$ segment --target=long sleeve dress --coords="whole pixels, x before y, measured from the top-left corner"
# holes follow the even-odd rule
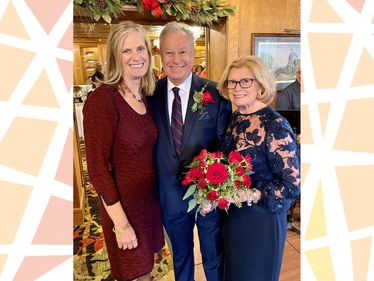
[[[138,242],[137,248],[124,250],[118,248],[115,233],[111,230],[114,226],[100,199],[100,209],[102,220],[102,225],[112,273],[116,280],[131,280],[146,274],[152,270],[154,259],[154,253],[161,249],[164,244],[163,232],[159,200],[156,188],[156,175],[153,157],[153,149],[157,136],[157,130],[148,107],[146,114],[142,115],[137,113],[122,97],[118,90],[113,87],[102,85],[93,92],[87,100],[83,109],[84,117],[84,132],[89,176],[94,188],[107,205],[111,205],[120,202],[137,236]]]
[[[299,194],[299,162],[296,153],[296,142],[294,134],[287,120],[268,106],[250,114],[242,114],[238,111],[233,113],[223,145],[223,150],[226,155],[233,150],[237,150],[243,155],[249,154],[252,158],[253,170],[251,187],[255,187],[262,192],[262,196],[259,202],[250,206],[244,203],[242,208],[238,208],[232,203],[227,213],[223,214],[224,271],[225,281],[278,281],[283,256],[287,227],[286,212],[290,207]]]

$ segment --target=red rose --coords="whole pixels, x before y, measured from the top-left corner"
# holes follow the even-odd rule
[[[238,151],[234,150],[230,152],[228,159],[230,163],[240,163],[242,160],[243,159],[241,155]]]
[[[247,187],[248,188],[250,187],[251,183],[251,177],[249,175],[245,174],[243,177],[243,182],[242,180],[243,185]]]
[[[187,173],[185,177],[182,181],[182,185],[186,186],[190,184],[193,180],[193,178],[192,178],[190,173]]]
[[[206,166],[206,162],[204,161],[200,161],[199,164],[199,166],[203,168],[204,167]]]
[[[212,201],[216,200],[218,197],[218,192],[216,190],[212,190],[208,192],[207,195],[207,200]]]
[[[204,170],[197,168],[193,167],[195,168],[191,168],[189,173],[186,175],[190,174],[190,176],[193,180],[197,180],[204,176]]]
[[[244,174],[244,169],[242,167],[238,167],[235,171],[238,176],[243,176]]]
[[[208,167],[206,178],[212,183],[215,184],[220,184],[226,181],[228,177],[228,172],[227,174],[226,167],[222,164],[218,163],[214,163]]]
[[[252,161],[252,159],[250,155],[248,154],[244,156],[246,162],[248,163]]]
[[[208,153],[206,149],[204,149],[199,153],[200,154],[196,156],[196,159],[203,161],[205,160],[205,157],[207,154]]]
[[[234,181],[234,183],[238,190],[240,188],[241,184],[239,181]]]
[[[229,205],[229,202],[224,198],[220,198],[218,201],[218,207],[221,209],[227,209]]]
[[[209,91],[205,91],[202,96],[202,104],[204,104],[215,103],[215,101],[210,92]]]
[[[205,189],[207,185],[206,180],[203,178],[201,178],[198,182],[198,187],[201,189]]]
[[[222,158],[223,155],[222,152],[212,152],[211,155],[212,158],[217,158],[218,159]]]

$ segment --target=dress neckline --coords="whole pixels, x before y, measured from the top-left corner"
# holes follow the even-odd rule
[[[268,106],[266,106],[256,111],[249,113],[241,113],[239,110],[239,108],[237,111],[239,115],[247,116],[254,115],[261,113],[261,112],[266,110],[270,107]]]
[[[143,101],[145,107],[145,111],[144,113],[140,113],[133,108],[127,101],[121,93],[120,90],[117,89],[117,92],[120,97],[125,103],[128,107],[130,107],[132,111],[136,113],[136,114],[140,116],[144,116],[147,115],[148,112],[145,100],[144,98]]]

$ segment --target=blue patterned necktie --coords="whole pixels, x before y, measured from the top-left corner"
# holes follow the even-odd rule
[[[178,93],[180,88],[176,87],[175,86],[172,90],[174,94],[174,98],[172,106],[171,125],[171,129],[174,143],[177,155],[179,156],[180,154],[182,141],[183,127],[183,119],[181,105],[181,101],[180,97]]]

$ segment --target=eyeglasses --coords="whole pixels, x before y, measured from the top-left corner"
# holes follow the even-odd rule
[[[254,80],[257,80],[254,78],[244,78],[239,81],[231,80],[226,80],[225,84],[226,84],[227,89],[235,89],[237,84],[238,84],[243,88],[248,88],[252,86]]]

